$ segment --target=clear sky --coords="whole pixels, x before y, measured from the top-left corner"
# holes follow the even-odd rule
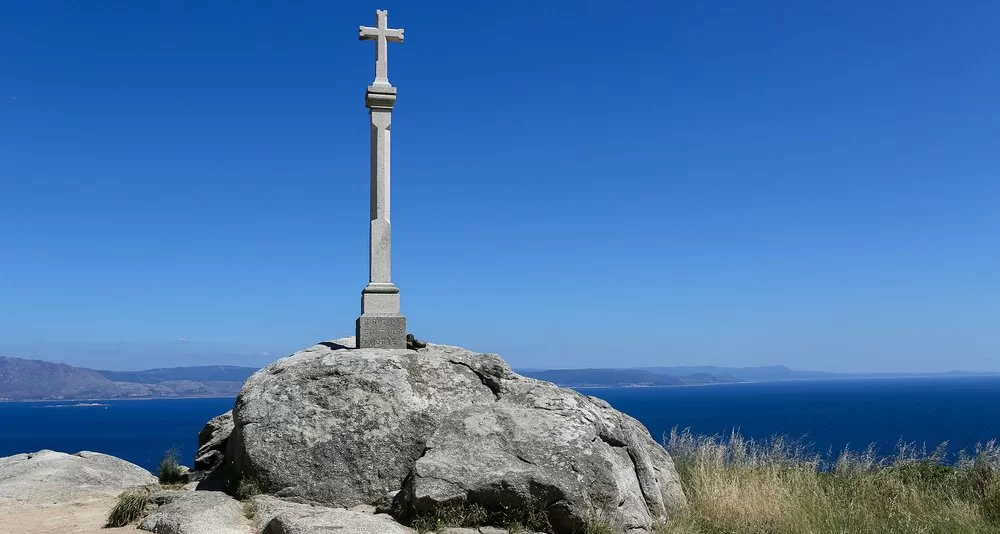
[[[368,128],[362,93],[373,76],[373,43],[357,41],[358,25],[373,25],[375,8],[388,8],[390,26],[406,28],[406,43],[389,48],[390,80],[399,88],[392,145],[393,272],[411,332],[424,339],[499,353],[519,367],[589,367],[697,364],[738,365],[784,364],[797,368],[842,371],[1000,370],[1000,3],[920,1],[402,2],[23,1],[0,2],[0,354],[116,369],[202,364],[261,365],[317,341],[352,334],[367,276]]]

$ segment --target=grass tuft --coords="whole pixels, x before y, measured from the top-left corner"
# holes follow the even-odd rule
[[[450,528],[472,528],[486,526],[498,527],[506,530],[511,534],[520,534],[528,532],[538,532],[549,533],[553,531],[544,504],[540,501],[518,506],[508,505],[500,505],[494,509],[487,509],[479,504],[464,501],[435,508],[431,511],[420,513],[410,521],[410,526],[419,533],[437,532]]]
[[[994,441],[979,446],[971,453],[960,453],[956,462],[948,463],[945,444],[930,452],[912,444],[900,443],[894,456],[882,459],[871,446],[859,452],[845,450],[837,456],[813,454],[803,443],[780,438],[763,441],[748,439],[735,432],[725,438],[701,436],[674,429],[665,443],[674,460],[690,505],[687,511],[656,527],[659,534],[789,534],[834,532],[896,534],[1000,534],[1000,449]]]
[[[257,481],[254,477],[244,474],[237,485],[236,494],[237,499],[244,501],[262,493],[262,491]]]
[[[182,483],[185,479],[185,469],[178,463],[178,454],[176,448],[171,448],[164,454],[159,463],[158,478],[160,483],[165,485]]]
[[[116,503],[109,513],[107,519],[106,526],[112,528],[125,526],[141,519],[149,502],[149,497],[150,493],[148,489],[141,488],[126,490],[120,494]]]
[[[584,526],[583,534],[616,534],[622,531],[620,529],[615,527],[610,520],[600,514],[595,514],[590,516]]]
[[[419,534],[442,531],[448,528],[477,527],[483,525],[488,515],[485,509],[479,505],[463,503],[438,507],[428,513],[418,515],[411,523],[411,527],[416,530]]]
[[[256,514],[257,510],[256,504],[253,502],[248,500],[243,502],[242,507],[243,514],[245,518],[249,519],[253,519]]]

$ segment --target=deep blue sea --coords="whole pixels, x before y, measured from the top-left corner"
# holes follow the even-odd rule
[[[1000,377],[981,378],[943,378],[811,381],[654,388],[622,388],[580,389],[586,394],[598,396],[643,422],[657,440],[674,426],[708,434],[727,434],[735,428],[746,436],[761,439],[782,435],[812,443],[817,452],[838,451],[848,445],[859,450],[874,442],[889,453],[900,440],[927,444],[929,449],[946,440],[952,451],[973,447],[975,443],[1000,436]],[[0,456],[36,451],[45,448],[69,452],[91,450],[115,455],[155,471],[159,459],[168,448],[176,447],[184,464],[191,464],[198,433],[205,421],[233,407],[233,398],[128,401],[96,401],[100,406],[79,406],[74,402],[0,403]]]

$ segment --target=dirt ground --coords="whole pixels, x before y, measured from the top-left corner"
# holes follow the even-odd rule
[[[30,505],[23,503],[0,502],[0,530],[5,534],[108,534],[124,532],[137,532],[134,525],[113,529],[103,528],[108,512],[116,502],[115,496],[106,498],[79,500],[66,503],[41,505]]]

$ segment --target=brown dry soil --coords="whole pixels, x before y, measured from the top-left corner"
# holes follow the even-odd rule
[[[31,505],[26,503],[0,502],[0,532],[7,534],[107,534],[126,532],[136,532],[135,525],[118,528],[103,528],[108,513],[117,501],[116,497],[103,497],[100,498],[81,499],[59,504]]]

